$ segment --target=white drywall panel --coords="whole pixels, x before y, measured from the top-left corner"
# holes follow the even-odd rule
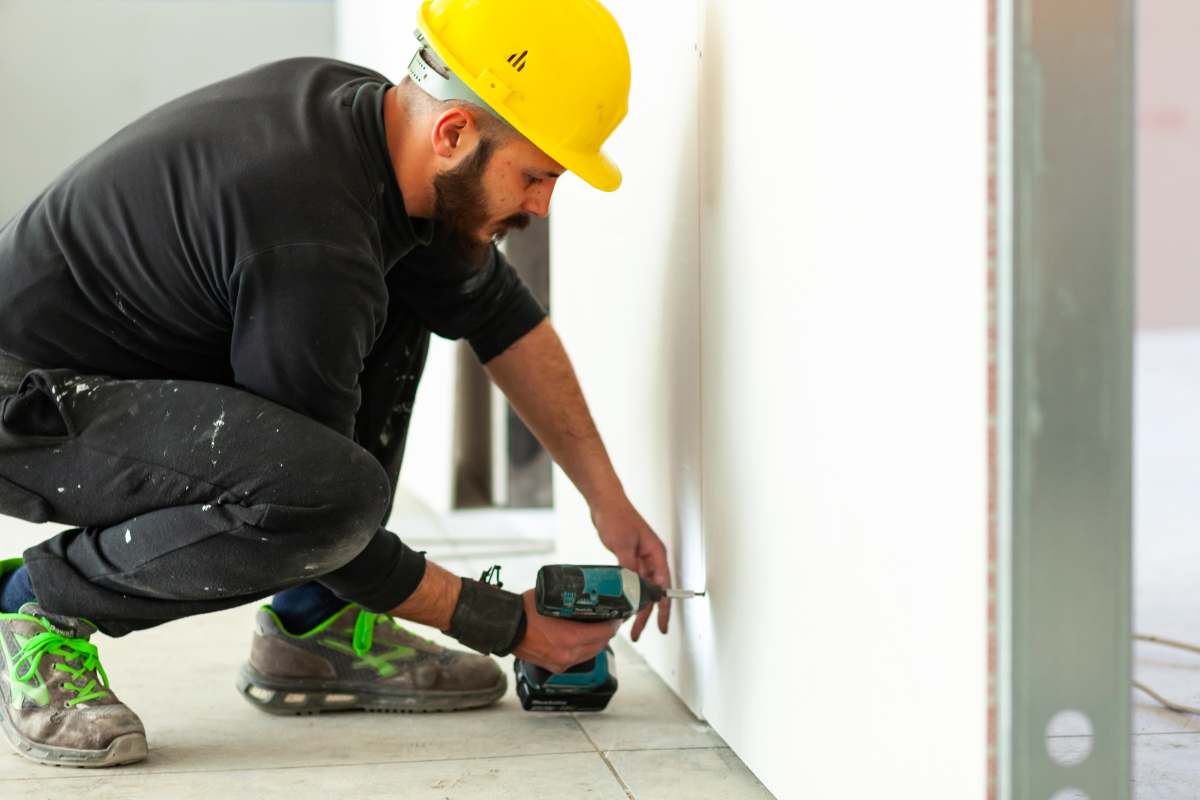
[[[439,513],[450,511],[452,507],[454,406],[456,385],[456,348],[455,343],[434,336],[431,341],[429,353],[414,405],[399,482],[426,506]]]
[[[678,628],[665,642],[651,633],[640,649],[779,797],[982,797],[986,786],[987,619],[986,486],[986,5],[930,0],[905,4],[702,1],[698,36],[691,6],[610,2],[630,41],[634,68],[632,112],[610,148],[626,172],[627,184],[612,198],[564,181],[552,217],[554,313],[628,490],[671,546],[680,585],[705,577],[710,599],[676,605]],[[578,543],[579,557],[596,556],[585,509],[560,477],[556,495],[562,526]],[[699,186],[687,165],[695,148]]]
[[[553,319],[573,359],[592,410],[628,494],[671,549],[677,584],[701,589],[705,576],[699,519],[700,501],[698,172],[696,6],[690,3],[608,3],[622,26],[631,52],[633,76],[629,115],[606,148],[624,171],[624,186],[614,194],[599,193],[573,175],[560,180],[551,211],[551,283]],[[648,628],[641,647],[695,711],[700,707],[697,653],[706,627],[691,624],[703,600],[676,606],[671,633],[665,638]],[[560,522],[560,553],[581,564],[613,560],[597,541],[584,501],[560,472],[556,475],[555,502]]]
[[[986,4],[952,2],[800,4],[714,0],[708,3],[702,65],[702,356],[704,503],[714,640],[703,698],[704,713],[769,787],[786,796],[980,797],[985,784],[986,640]],[[752,674],[786,676],[787,691],[775,681],[739,679]]]

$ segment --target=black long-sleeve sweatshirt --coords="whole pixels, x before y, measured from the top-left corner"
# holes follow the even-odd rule
[[[545,313],[495,247],[482,265],[459,264],[434,244],[433,222],[409,217],[389,158],[383,120],[384,75],[330,59],[302,58],[271,63],[188,94],[147,113],[72,165],[0,230],[0,350],[30,363],[122,377],[191,379],[234,385],[287,406],[354,438],[378,458],[396,483],[409,416],[431,331],[447,338],[467,338],[483,362],[500,353],[544,319]],[[398,580],[411,590],[424,572],[424,561],[381,528],[374,552],[394,555]]]

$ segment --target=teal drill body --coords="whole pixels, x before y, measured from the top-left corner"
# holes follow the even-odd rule
[[[662,595],[660,590],[651,586],[630,570],[611,565],[548,565],[539,569],[535,589],[535,603],[538,614],[583,622],[600,622],[626,618]],[[607,647],[594,658],[559,674],[554,674],[532,663],[516,659],[514,665],[518,696],[524,708],[531,711],[563,711],[574,712],[603,710],[618,688],[612,649]]]
[[[629,569],[611,565],[553,565],[541,568],[538,573],[535,591],[537,609],[540,614],[578,621],[604,621],[628,618],[646,606],[662,598],[663,590],[649,583]]]
[[[580,622],[602,622],[627,618],[665,597],[690,597],[699,593],[678,590],[666,591],[646,581],[631,570],[613,565],[548,565],[539,569],[535,589],[535,605],[539,614]],[[525,709],[533,711],[599,711],[606,707],[617,688],[613,650],[607,647],[597,657],[559,674],[554,674],[532,663],[516,659],[514,663],[518,695]]]

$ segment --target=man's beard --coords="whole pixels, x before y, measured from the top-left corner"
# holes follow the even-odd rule
[[[435,215],[439,242],[448,247],[451,253],[473,266],[482,262],[491,243],[479,240],[478,235],[488,220],[488,205],[482,178],[495,148],[495,139],[483,137],[472,154],[455,168],[434,177],[435,201]],[[494,238],[501,239],[508,229],[525,229],[531,222],[528,214],[518,213],[501,220],[501,232]]]

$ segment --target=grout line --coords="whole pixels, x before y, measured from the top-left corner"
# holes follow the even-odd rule
[[[626,752],[663,752],[686,751],[723,750],[733,751],[728,745],[714,746],[709,746],[697,745],[695,746],[655,747],[615,747],[603,752],[609,753]]]
[[[572,713],[571,717],[575,722],[581,732],[607,767],[629,800],[637,800],[631,790],[607,756],[596,744],[579,719],[577,714]]]
[[[479,761],[534,758],[545,756],[586,755],[590,751],[584,750],[558,752],[479,756],[460,756],[456,757],[378,761],[319,763],[271,766],[225,767],[214,767],[210,769],[149,770],[138,772],[122,772],[118,774],[109,774],[102,777],[120,777],[141,778],[162,775],[202,775],[216,773],[274,771],[396,765],[407,765],[464,761]],[[57,781],[99,777],[95,774],[87,775],[60,773],[59,774],[24,777],[0,778],[0,784],[33,781],[53,780]],[[587,737],[594,751],[596,745]]]

